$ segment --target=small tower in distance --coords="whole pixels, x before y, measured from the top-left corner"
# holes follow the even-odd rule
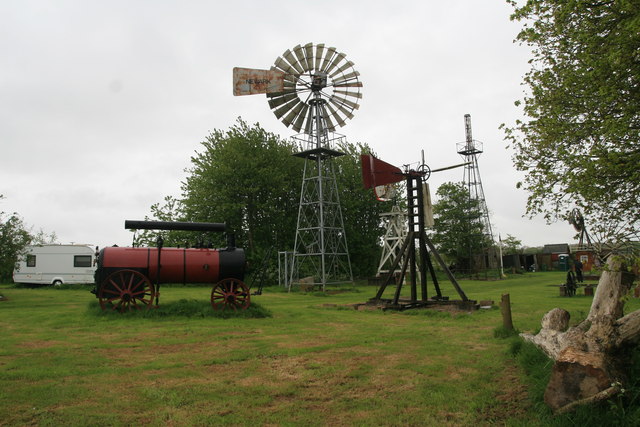
[[[467,187],[470,200],[476,200],[481,213],[478,219],[470,219],[470,221],[476,221],[481,223],[484,237],[481,241],[493,244],[494,241],[490,219],[482,184],[478,164],[478,156],[483,153],[483,143],[473,139],[472,135],[470,114],[464,114],[466,140],[457,144],[457,152],[463,157],[466,164],[464,167],[463,181]],[[472,270],[478,271],[494,265],[493,257],[486,253],[488,248],[484,247],[485,256],[481,263],[474,262],[475,254],[469,253],[470,261]],[[471,240],[474,236],[469,236],[469,250],[471,253]],[[474,228],[470,225],[469,230]],[[483,236],[475,236],[477,238]]]

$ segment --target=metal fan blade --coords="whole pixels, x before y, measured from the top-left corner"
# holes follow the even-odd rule
[[[300,132],[303,123],[305,118],[306,118],[308,109],[309,109],[309,105],[305,104],[302,104],[303,106],[302,110],[296,119],[292,126],[292,127],[296,132]]]
[[[349,83],[337,83],[339,84],[334,83],[333,87],[363,87],[362,82],[351,82]]]
[[[332,98],[333,99],[339,104],[345,105],[353,110],[354,109],[359,109],[359,105],[355,102],[350,101],[344,98],[337,97],[333,95],[330,99],[330,102]]]
[[[302,68],[298,63],[293,53],[289,50],[288,50],[282,55],[297,72],[297,74],[302,74],[305,72]]]
[[[295,93],[295,90],[290,89],[286,89],[280,92],[270,93],[268,93],[265,95],[269,98],[275,98],[280,97],[287,94]]]
[[[340,73],[341,73],[350,67],[351,67],[355,64],[351,61],[348,61],[340,67],[332,73],[331,72],[330,77],[332,77]]]
[[[326,68],[329,63],[329,62],[333,57],[336,51],[336,47],[329,47],[323,61],[322,65],[319,69],[319,71],[326,72]]]
[[[337,113],[337,111],[332,108],[330,104],[325,104],[326,108],[328,109],[331,114],[330,114],[336,121],[338,125],[342,127],[346,124],[345,120]],[[329,115],[326,116],[329,117]]]
[[[333,132],[335,131],[335,126],[331,120],[330,116],[327,112],[326,108],[323,105],[322,108],[323,117],[326,123],[327,130]]]
[[[347,56],[343,53],[337,53],[328,66],[325,72],[329,75],[333,69],[337,66],[340,61],[346,57]]]
[[[431,170],[431,173],[436,172],[448,170],[460,167],[466,166],[472,164],[472,162],[467,162],[465,163],[459,164],[441,168]]]
[[[303,48],[301,45],[297,45],[294,49],[293,51],[298,61],[299,65],[303,68],[304,72],[310,71],[307,67],[307,63]]]
[[[362,93],[358,92],[351,92],[340,90],[334,90],[334,93],[341,94],[346,96],[350,96],[355,97],[361,99],[362,97]]]
[[[345,76],[341,76],[338,78],[333,80],[333,86],[340,85],[342,85],[348,83],[358,82],[358,78],[359,72],[358,75]],[[350,73],[353,74],[355,73]]]
[[[318,44],[316,47],[315,62],[314,67],[315,71],[320,69],[320,62],[321,62],[324,50],[324,44]]]
[[[314,61],[313,47],[313,43],[309,43],[304,46],[305,52],[306,62],[307,66],[306,67],[307,71],[312,69],[314,68],[313,59]]]
[[[281,117],[293,108],[299,103],[301,103],[301,102],[296,96],[296,98],[286,103],[278,108],[274,110],[274,113],[278,119],[281,119]]]
[[[279,97],[275,97],[268,101],[268,103],[271,109],[277,108],[278,107],[298,97],[295,93],[289,93]]]
[[[329,99],[330,103],[331,103],[341,112],[348,118],[351,119],[353,116],[352,111],[354,110],[345,108],[345,106],[339,103],[338,103],[333,97]]]
[[[275,67],[284,72],[290,74],[297,74],[296,70],[290,65],[284,59],[280,57],[278,57],[275,62]]]
[[[310,108],[307,112],[306,120],[305,122],[304,133],[311,135],[313,128],[313,120],[314,122],[313,113],[313,109]]]
[[[300,103],[296,104],[294,108],[282,119],[282,121],[288,128],[291,124],[302,110],[305,104],[304,105],[301,101]]]
[[[358,71],[354,71],[350,73],[342,76],[334,80],[334,83],[339,83],[351,80],[356,78],[361,75],[360,74]]]

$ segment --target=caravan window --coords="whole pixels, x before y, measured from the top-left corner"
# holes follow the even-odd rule
[[[26,266],[29,267],[35,267],[36,265],[36,255],[27,255],[26,258]]]
[[[74,267],[91,267],[92,257],[89,255],[78,255],[74,256]]]

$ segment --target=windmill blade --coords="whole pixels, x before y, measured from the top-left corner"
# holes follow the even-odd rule
[[[282,119],[282,121],[288,128],[291,124],[297,117],[301,112],[306,104],[299,102],[299,103],[295,105],[293,109]]]
[[[296,119],[292,126],[292,127],[296,132],[300,132],[308,111],[309,109],[309,105],[304,103],[302,103],[303,107],[302,110]]]
[[[319,70],[320,70],[320,62],[321,62],[324,50],[324,44],[317,44],[316,49],[315,60],[314,69]]]
[[[357,102],[353,102],[348,100],[347,99],[338,97],[334,95],[330,98],[334,100],[339,104],[344,105],[345,105],[353,110],[354,109],[359,109],[359,106]]]
[[[281,119],[282,117],[299,103],[301,103],[301,101],[296,96],[296,98],[286,103],[274,110],[274,113],[278,119]]]
[[[346,123],[344,119],[338,114],[336,110],[332,108],[330,104],[325,104],[326,109],[329,110],[330,115],[327,115],[327,117],[332,116],[340,127],[344,126]]]
[[[274,97],[268,101],[269,106],[272,110],[292,100],[297,98],[297,96],[295,92],[291,92],[293,93],[288,93],[281,96],[275,97]]]
[[[334,97],[331,97],[329,100],[331,104],[332,104],[341,112],[348,118],[350,119],[354,116],[353,115],[352,113],[353,109],[347,109],[344,105],[337,102],[336,101]]]
[[[296,74],[296,70],[288,63],[283,58],[279,57],[278,57],[275,62],[275,67],[280,70],[286,73],[291,74]]]
[[[363,87],[362,82],[356,81],[358,82],[341,82],[335,83],[334,81],[333,87]]]
[[[303,48],[301,45],[297,45],[294,49],[293,51],[298,61],[298,62],[304,71],[305,72],[310,71],[307,67],[307,63]]]
[[[283,55],[284,59],[289,62],[289,63],[297,72],[297,74],[303,74],[304,72],[303,68],[300,66],[293,53],[289,50],[287,50]]]
[[[286,88],[279,92],[269,93],[268,93],[265,95],[269,98],[276,98],[284,95],[287,94],[295,93],[295,89],[287,88]]]
[[[332,73],[331,72],[330,77],[333,77],[338,74],[341,73],[350,67],[351,67],[355,64],[351,61],[347,61],[347,62]]]
[[[362,94],[359,92],[352,92],[340,90],[334,90],[334,93],[343,95],[348,96],[356,97],[356,98],[360,99],[362,98]]]
[[[304,46],[305,51],[306,63],[307,72],[309,70],[313,70],[314,66],[313,60],[314,62],[313,44],[309,43]]]
[[[326,70],[330,60],[332,59],[335,54],[337,48],[333,47],[329,47],[326,54],[321,67],[317,70],[324,72],[328,72]]]
[[[328,66],[325,72],[329,75],[333,69],[337,66],[340,61],[346,57],[347,56],[343,53],[337,53],[334,57],[331,62]]]
[[[329,114],[328,114],[327,110],[324,105],[321,107],[323,117],[326,123],[327,130],[333,132],[334,132],[336,128],[331,119]]]
[[[359,72],[354,70],[354,71],[348,74],[341,76],[333,81],[335,82],[333,83],[339,83],[355,79],[357,79],[357,77],[361,75],[360,74]]]
[[[455,165],[445,167],[431,170],[432,173],[435,172],[443,171],[452,169],[465,166],[472,164],[472,162],[465,162],[467,163],[463,163]]]
[[[311,109],[309,109],[305,122],[304,133],[309,134],[313,133],[312,132],[313,126],[313,114]]]

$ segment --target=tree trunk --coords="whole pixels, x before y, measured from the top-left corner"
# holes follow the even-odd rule
[[[626,360],[624,350],[640,341],[640,310],[623,317],[624,297],[630,290],[633,280],[633,274],[627,273],[622,263],[611,256],[607,263],[607,269],[602,273],[589,314],[583,322],[567,330],[570,314],[565,310],[558,308],[551,310],[543,317],[541,330],[537,335],[521,334],[523,338],[533,343],[540,348],[555,361],[551,377],[544,395],[545,402],[555,411],[564,412],[572,409],[577,405],[589,403],[608,398],[616,394],[625,381],[624,370]]]

